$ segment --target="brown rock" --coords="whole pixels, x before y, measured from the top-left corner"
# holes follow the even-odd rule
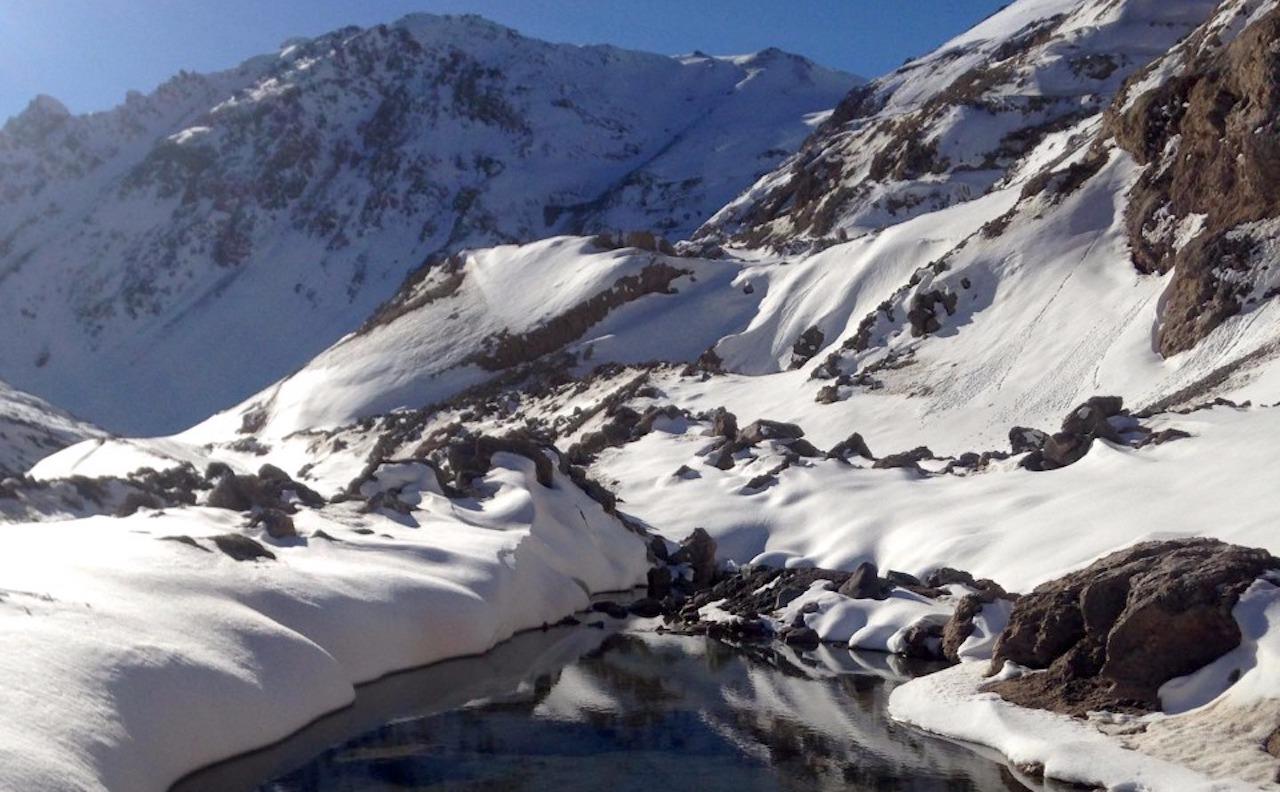
[[[1014,703],[1076,715],[1092,710],[1149,711],[1159,707],[1157,690],[1165,681],[1197,670],[1238,645],[1241,635],[1231,611],[1243,591],[1266,570],[1280,568],[1280,561],[1263,550],[1243,548],[1207,538],[1142,543],[1105,557],[1085,569],[1043,585],[1017,601],[1009,624],[998,640],[992,667],[996,672],[1007,660],[1047,672],[993,684],[992,689]]]
[[[863,562],[856,567],[850,577],[838,588],[838,593],[854,599],[868,599],[883,600],[887,598],[893,586],[880,579],[876,565],[869,562]]]

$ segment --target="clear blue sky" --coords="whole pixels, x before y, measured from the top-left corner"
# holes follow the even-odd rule
[[[537,38],[582,44],[602,43],[671,54],[701,50],[715,54],[741,53],[776,46],[864,76],[875,76],[929,50],[1003,6],[1003,0],[0,0],[0,120],[20,111],[34,94],[50,93],[78,112],[104,109],[120,102],[128,89],[148,91],[178,70],[210,71],[229,67],[252,55],[272,51],[287,37],[319,34],[348,24],[367,25],[390,21],[412,12],[477,13]]]

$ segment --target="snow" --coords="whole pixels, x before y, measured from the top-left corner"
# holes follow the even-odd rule
[[[151,435],[175,432],[255,393],[303,364],[362,323],[422,262],[441,252],[606,229],[650,229],[679,239],[798,146],[810,131],[810,114],[829,110],[858,79],[778,51],[739,58],[680,59],[613,48],[547,44],[476,18],[415,15],[390,26],[337,31],[209,76],[183,73],[148,96],[137,95],[110,112],[63,118],[56,130],[32,140],[0,132],[0,314],[13,317],[13,331],[0,336],[0,377],[116,432]]]
[[[105,436],[101,430],[72,416],[33,396],[16,390],[0,380],[0,479],[25,473],[42,458],[56,451],[86,439]]]
[[[551,491],[536,483],[530,460],[501,454],[485,484],[493,497],[468,505],[425,492],[413,527],[337,506],[295,516],[302,539],[268,542],[279,560],[240,564],[214,550],[206,537],[242,529],[238,513],[198,508],[6,527],[0,538],[0,633],[7,648],[0,660],[0,711],[24,716],[0,719],[0,787],[27,790],[161,790],[195,767],[280,739],[311,720],[352,700],[354,685],[396,670],[485,650],[514,633],[586,607],[589,592],[627,588],[643,580],[646,564],[644,543],[561,478]],[[159,538],[190,535],[204,550]],[[320,530],[341,541],[317,538]]]
[[[1109,789],[1154,792],[1222,792],[1258,789],[1253,784],[1232,780],[1215,780],[1179,765],[1128,749],[1084,722],[1053,713],[1016,707],[993,693],[981,693],[985,664],[963,663],[897,687],[890,695],[889,712],[893,718],[936,734],[993,748],[1016,766],[1042,767],[1044,775],[1055,780]]]

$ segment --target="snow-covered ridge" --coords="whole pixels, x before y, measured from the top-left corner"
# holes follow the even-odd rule
[[[698,235],[794,249],[854,237],[1021,182],[1044,164],[1029,165],[1028,154],[1047,138],[1104,111],[1129,76],[1144,67],[1202,22],[1217,4],[1214,0],[1167,2],[1092,0],[1019,0],[937,50],[853,91],[801,152],[717,214]]]
[[[360,323],[426,258],[463,247],[539,239],[569,230],[650,229],[680,238],[795,149],[810,131],[808,116],[832,107],[857,79],[778,52],[731,58],[661,56],[609,48],[546,44],[477,18],[416,15],[393,25],[336,31],[212,75],[181,74],[149,96],[133,94],[116,110],[79,117],[68,115],[54,99],[40,98],[0,132],[0,309],[16,326],[0,340],[0,376],[110,428],[135,433],[174,431],[238,401],[297,367]],[[78,388],[81,379],[111,379],[111,389]]]
[[[25,473],[39,460],[57,451],[86,439],[105,436],[101,430],[77,419],[37,398],[15,390],[0,380],[0,479]]]

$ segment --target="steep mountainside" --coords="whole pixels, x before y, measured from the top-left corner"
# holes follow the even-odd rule
[[[73,118],[53,99],[41,97],[0,131],[0,312],[15,319],[0,341],[0,375],[114,429],[141,432],[173,431],[247,395],[296,367],[356,326],[426,258],[463,247],[532,240],[567,231],[646,228],[681,237],[801,144],[813,116],[831,108],[856,80],[775,49],[736,58],[666,57],[616,49],[545,44],[481,19],[419,15],[367,30],[343,29],[213,75],[181,74],[149,96],[133,95],[114,111]],[[82,378],[110,378],[111,389],[78,388]]]
[[[175,436],[85,442],[50,456],[0,496],[1,538],[44,549],[44,567],[0,566],[0,585],[27,592],[44,580],[61,581],[47,614],[67,616],[83,602],[148,602],[165,620],[112,611],[125,635],[158,636],[156,650],[107,657],[57,620],[50,629],[86,656],[57,664],[15,609],[9,638],[24,651],[0,655],[0,679],[39,679],[31,688],[0,688],[0,705],[19,710],[32,691],[103,688],[98,679],[174,687],[191,666],[253,703],[288,646],[332,675],[254,720],[261,733],[210,746],[153,729],[179,707],[206,721],[219,716],[159,697],[108,722],[123,751],[103,751],[76,731],[83,710],[0,736],[5,744],[72,744],[88,779],[145,773],[148,749],[173,761],[160,775],[287,734],[343,695],[344,685],[405,664],[491,644],[602,587],[647,579],[671,627],[966,661],[895,691],[896,717],[1001,750],[1026,771],[1091,787],[1172,790],[1280,789],[1280,542],[1272,446],[1280,433],[1280,279],[1276,262],[1280,0],[1019,0],[939,50],[851,94],[802,147],[683,242],[646,232],[588,234],[557,216],[539,239],[435,256],[348,333],[285,378]],[[43,754],[22,766],[21,787],[50,789],[57,763]],[[290,330],[214,342],[269,357]],[[493,177],[513,185],[543,177],[532,160]],[[1098,704],[1124,718],[1065,719],[1031,707],[1077,714]],[[693,58],[669,68],[738,69],[742,64]],[[159,598],[171,592],[199,600],[177,616]],[[988,669],[1022,698],[987,693]],[[733,598],[763,602],[747,613],[727,610]],[[287,235],[277,251],[286,262],[297,238]]]
[[[929,54],[852,92],[793,159],[720,212],[699,235],[792,249],[842,240],[960,203],[1029,178],[1035,172],[1024,166],[1026,155],[1053,135],[1069,140],[1068,132],[1081,133],[1081,125],[1105,109],[1127,77],[1161,55],[1207,16],[1215,0],[1130,0],[1126,2],[1041,0],[1016,3]],[[1045,156],[1061,156],[1061,150],[1045,149]]]

